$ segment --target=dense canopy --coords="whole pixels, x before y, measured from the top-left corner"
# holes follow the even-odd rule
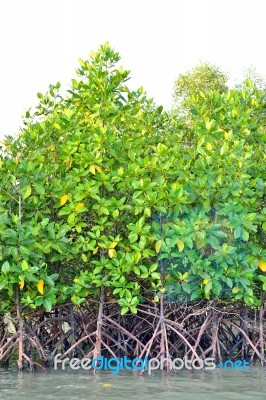
[[[101,286],[107,288],[107,296],[120,304],[123,312],[137,312],[137,305],[146,295],[155,297],[167,287],[178,296],[185,292],[191,300],[200,297],[220,296],[224,291],[231,299],[242,299],[250,305],[258,302],[261,285],[266,286],[265,277],[261,272],[265,267],[266,258],[265,241],[266,218],[265,195],[265,95],[249,80],[243,88],[221,93],[220,89],[193,95],[189,126],[170,116],[148,99],[142,89],[132,91],[125,85],[130,73],[117,66],[119,55],[106,43],[86,61],[80,60],[80,66],[67,96],[61,97],[59,84],[50,87],[46,94],[37,93],[40,100],[35,112],[28,111],[25,118],[25,128],[16,140],[7,140],[1,156],[0,217],[1,247],[1,311],[6,312],[16,301],[16,289],[22,303],[32,307],[44,307],[50,311],[55,304],[71,299],[75,305],[80,305],[89,297],[98,298]],[[158,269],[158,261],[164,269]]]

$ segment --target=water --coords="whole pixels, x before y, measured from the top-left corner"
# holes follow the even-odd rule
[[[266,369],[252,364],[249,371],[225,370],[218,368],[207,372],[182,370],[176,374],[172,373],[168,375],[157,372],[150,376],[146,373],[142,374],[121,371],[118,375],[112,375],[110,371],[96,374],[82,370],[76,371],[59,371],[51,370],[46,373],[37,372],[31,373],[19,373],[15,370],[0,370],[0,400],[56,400],[74,400],[89,399],[96,400],[101,399],[110,400],[115,399],[150,400],[155,399],[166,400],[207,400],[212,399],[231,400],[247,400],[266,399]]]

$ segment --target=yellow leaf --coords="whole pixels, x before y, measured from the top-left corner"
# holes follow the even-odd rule
[[[110,248],[108,251],[108,254],[110,258],[112,258],[116,256],[116,252],[115,249]]]
[[[207,121],[205,124],[207,130],[210,130],[212,126],[213,121],[212,123],[212,121]]]
[[[37,288],[39,292],[39,293],[43,295],[44,291],[44,282],[45,281],[41,280],[37,283]]]
[[[67,201],[68,199],[68,195],[63,195],[60,200],[60,205],[64,205]]]
[[[19,282],[19,286],[21,290],[24,288],[24,284],[25,284],[24,280],[23,280]]]
[[[164,278],[165,280],[169,280],[171,277],[171,275],[170,274],[166,274]]]
[[[118,175],[121,176],[123,175],[123,167],[120,167],[118,170]]]
[[[211,143],[209,142],[207,142],[206,145],[207,150],[211,151],[212,149],[213,148]]]
[[[100,166],[96,165],[94,165],[95,169],[99,172],[103,171],[102,170]]]
[[[232,293],[236,294],[237,293],[241,290],[240,289],[236,287],[235,286],[232,290]]]
[[[78,203],[76,208],[77,210],[84,207],[84,203],[83,202],[79,202],[81,203]]]
[[[184,248],[184,241],[182,240],[178,240],[177,243],[178,248],[179,252],[182,252]]]
[[[98,247],[97,247],[93,250],[93,254],[96,254],[98,250]]]
[[[53,146],[48,146],[47,149],[49,151],[54,151],[55,147]]]
[[[185,281],[186,280],[188,276],[188,272],[185,272],[182,276],[182,280]]]
[[[155,245],[155,249],[156,253],[159,253],[161,248],[162,242],[162,240],[158,240],[160,241],[157,241]]]
[[[95,165],[91,165],[89,168],[89,171],[93,174],[95,175]]]
[[[71,111],[68,109],[64,109],[64,111],[63,111],[65,116],[69,119],[70,119],[71,115]]]
[[[203,282],[204,285],[208,284],[209,280],[208,279],[204,279]]]
[[[112,242],[109,248],[110,249],[114,249],[116,246],[118,242],[117,241],[113,241],[115,242]]]
[[[78,277],[77,279],[76,277],[73,281],[74,283],[78,283],[79,281]]]
[[[260,268],[262,272],[266,272],[266,262],[264,260],[260,260],[259,263],[259,268]]]
[[[252,97],[251,102],[253,106],[257,106],[258,105],[257,101],[253,98]]]
[[[53,127],[57,129],[61,129],[59,124],[58,123],[55,123],[54,122]]]

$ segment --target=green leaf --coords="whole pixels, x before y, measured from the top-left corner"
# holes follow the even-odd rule
[[[5,261],[1,268],[3,273],[6,275],[10,270],[10,265],[8,261]]]
[[[138,234],[133,232],[131,232],[128,236],[128,237],[130,241],[130,243],[133,243],[137,241],[138,239]]]
[[[49,222],[49,218],[44,218],[41,223],[42,228],[43,227],[47,226],[47,225]]]
[[[193,247],[193,242],[191,238],[187,237],[185,239],[184,237],[184,242],[191,250]]]
[[[71,226],[73,226],[75,222],[75,215],[76,214],[72,213],[68,216],[67,223]]]
[[[44,195],[45,194],[45,190],[43,186],[41,184],[37,183],[36,184],[35,182],[34,187],[38,194],[39,193],[40,195]]]
[[[26,260],[22,260],[21,265],[22,271],[27,271],[29,268],[29,266]]]
[[[243,230],[241,235],[241,239],[245,241],[248,241],[249,239],[249,233],[247,231]]]
[[[81,257],[84,262],[87,262],[88,260],[87,256],[85,255],[87,254],[82,253]]]
[[[143,250],[145,248],[146,242],[146,237],[142,235],[141,236],[139,242],[139,248]]]
[[[242,228],[241,227],[237,227],[234,231],[234,238],[236,239],[240,238],[240,237],[242,233]]]
[[[121,310],[121,315],[122,315],[126,314],[129,310],[129,308],[127,305],[125,308],[124,306]]]
[[[218,296],[220,295],[218,294],[220,294],[222,290],[222,286],[219,281],[215,280],[211,283],[213,283],[212,288],[213,293]]]
[[[37,307],[43,305],[43,302],[44,300],[42,296],[38,296],[35,301],[35,304]]]
[[[22,195],[22,199],[24,200],[25,199],[31,195],[31,186],[29,185],[25,186],[24,186],[21,191]]]
[[[113,218],[117,218],[119,215],[119,210],[117,209],[115,210],[114,210],[112,214]]]
[[[154,302],[159,302],[160,300],[158,295],[155,295],[154,298]]]
[[[113,294],[116,294],[121,292],[122,288],[120,286],[119,288],[115,288],[113,292]]]
[[[140,269],[138,266],[134,266],[133,269],[134,273],[139,276],[141,274]]]
[[[161,275],[157,272],[153,272],[152,271],[151,276],[153,279],[157,279],[160,280],[161,279]]]
[[[102,213],[106,215],[109,215],[109,211],[106,207],[102,207],[101,210]]]
[[[227,277],[225,280],[226,284],[230,287],[228,288],[231,288],[233,287],[233,283],[232,279]]]
[[[96,275],[99,274],[102,270],[103,266],[99,266],[95,268],[94,268],[93,272],[95,276]]]
[[[52,309],[52,304],[50,300],[48,299],[44,299],[43,304],[47,312],[50,312]]]
[[[196,290],[198,291],[193,292],[190,297],[191,302],[192,301],[197,299],[201,297],[202,295],[202,294],[201,290]]]
[[[156,263],[152,265],[151,264],[150,271],[153,272],[157,271],[158,267],[157,263]]]

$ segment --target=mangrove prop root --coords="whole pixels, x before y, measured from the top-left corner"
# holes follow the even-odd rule
[[[99,303],[88,301],[84,307],[73,309],[71,304],[64,304],[57,307],[49,313],[39,310],[25,310],[20,308],[18,290],[16,305],[10,316],[13,322],[13,329],[6,323],[4,317],[0,317],[0,365],[7,365],[16,360],[19,370],[40,368],[44,372],[48,366],[52,366],[54,357],[60,353],[62,359],[66,357],[82,357],[87,356],[95,358],[102,356],[119,358],[125,356],[132,359],[138,357],[142,359],[146,356],[150,358],[164,357],[165,361],[164,366],[165,370],[169,371],[168,359],[178,358],[188,356],[191,360],[208,357],[214,357],[220,361],[223,357],[234,359],[243,357],[250,360],[259,359],[261,363],[265,365],[265,341],[266,337],[265,320],[265,310],[263,296],[260,309],[244,309],[241,304],[227,304],[219,302],[177,303],[166,302],[162,295],[159,304],[147,300],[145,304],[140,304],[136,315],[132,314],[120,315],[120,309],[117,304],[104,301],[104,289],[102,289]]]

